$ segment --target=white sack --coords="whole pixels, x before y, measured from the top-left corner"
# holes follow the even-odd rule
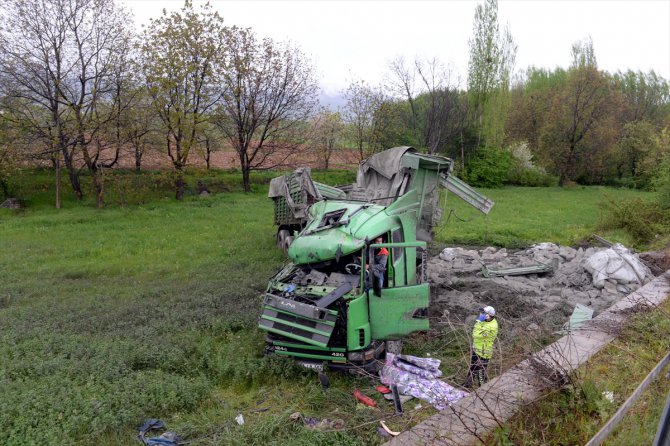
[[[611,279],[620,284],[636,283],[642,284],[646,282],[647,277],[651,277],[650,271],[637,257],[621,244],[615,244],[610,248],[596,253],[588,257],[584,262],[584,268],[592,275],[593,285],[597,288],[603,288],[605,280]]]

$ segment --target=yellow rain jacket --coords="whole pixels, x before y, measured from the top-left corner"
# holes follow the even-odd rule
[[[498,333],[498,324],[495,318],[490,321],[483,321],[485,322],[476,321],[473,330],[473,345],[474,353],[484,359],[490,359],[493,354],[493,345]]]

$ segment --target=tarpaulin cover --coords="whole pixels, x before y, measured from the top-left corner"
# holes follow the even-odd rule
[[[466,392],[461,391],[438,379],[442,375],[439,369],[440,361],[433,358],[421,358],[410,356],[387,353],[386,363],[380,374],[382,383],[388,386],[397,385],[399,392],[405,395],[409,395],[424,400],[431,404],[438,410],[444,410],[452,403],[466,396]]]
[[[393,148],[377,154],[373,155],[367,159],[359,166],[355,188],[358,192],[364,192],[366,200],[376,200],[378,204],[388,204],[392,202],[393,198],[385,200],[378,200],[376,199],[387,197],[395,197],[396,193],[403,183],[404,175],[404,169],[401,169],[401,158],[408,152],[417,152],[414,148],[406,146],[402,146]]]

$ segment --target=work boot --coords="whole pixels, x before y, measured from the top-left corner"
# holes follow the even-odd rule
[[[461,386],[462,387],[468,389],[472,389],[473,385],[473,378],[471,373],[468,373],[466,380],[465,380]]]

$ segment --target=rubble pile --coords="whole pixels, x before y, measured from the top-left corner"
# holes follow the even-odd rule
[[[511,252],[503,248],[490,247],[480,250],[457,248],[446,248],[439,255],[429,260],[428,273],[433,291],[431,307],[433,317],[465,320],[469,316],[476,314],[477,308],[486,305],[493,305],[500,315],[508,319],[548,320],[557,325],[563,324],[578,303],[594,310],[594,315],[607,308],[616,301],[636,290],[653,278],[652,272],[639,260],[639,256],[618,244],[608,248],[591,247],[586,249],[561,246],[550,243],[540,243],[526,250]],[[485,278],[482,273],[482,267],[500,270],[550,264],[559,265],[553,273],[535,274]]]

